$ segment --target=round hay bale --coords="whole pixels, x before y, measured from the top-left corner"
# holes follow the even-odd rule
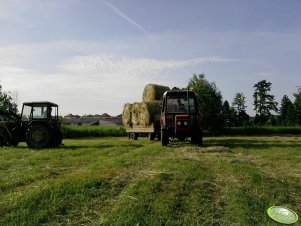
[[[156,114],[160,114],[161,110],[160,103],[159,101],[154,101],[150,102],[145,102],[139,103],[139,111],[138,115],[139,119],[139,122],[141,126],[150,126],[154,121],[154,115]]]
[[[164,93],[165,92],[170,90],[169,87],[155,84],[149,84],[145,86],[143,93],[143,98],[142,96],[143,102],[151,102],[156,100],[160,100]]]
[[[132,127],[132,104],[128,103],[127,102],[124,106],[122,116],[122,121],[124,126]]]
[[[132,125],[136,126],[140,124],[139,121],[139,103],[136,102],[132,104],[131,113],[131,119],[132,119],[131,121]]]

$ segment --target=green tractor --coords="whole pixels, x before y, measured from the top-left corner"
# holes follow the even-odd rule
[[[58,111],[58,105],[50,102],[24,102],[22,109],[21,116],[11,112],[0,112],[0,146],[17,146],[19,142],[26,142],[29,147],[35,149],[42,149],[48,147],[57,147],[61,144],[63,139],[61,129],[61,124],[59,120]]]

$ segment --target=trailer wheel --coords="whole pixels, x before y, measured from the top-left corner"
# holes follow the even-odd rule
[[[50,133],[49,129],[45,126],[41,125],[33,125],[27,130],[26,137],[26,142],[29,147],[35,149],[40,149],[44,148],[48,146],[50,142]]]
[[[135,140],[137,140],[138,136],[138,134],[133,132],[129,134],[129,138]]]

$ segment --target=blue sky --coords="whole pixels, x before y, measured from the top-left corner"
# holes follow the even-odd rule
[[[249,115],[254,115],[253,103],[254,84],[264,79],[272,83],[271,94],[275,95],[276,101],[280,102],[284,94],[294,100],[292,95],[301,84],[301,0],[187,0],[67,0],[0,0],[0,80],[4,90],[15,92],[20,106],[24,101],[47,100],[60,104],[60,114],[100,114],[106,112],[113,115],[122,114],[123,104],[142,101],[142,94],[144,86],[149,83],[161,84],[171,87],[185,87],[193,74],[204,73],[208,81],[215,82],[224,99],[231,103],[236,92],[243,92],[246,97]]]

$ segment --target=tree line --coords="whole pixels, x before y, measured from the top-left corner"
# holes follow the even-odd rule
[[[246,111],[246,98],[243,92],[237,92],[234,97],[230,105],[228,100],[223,101],[223,98],[221,93],[214,82],[210,82],[206,79],[204,74],[194,74],[188,83],[189,87],[195,91],[198,95],[202,124],[205,129],[217,129],[225,127],[242,126],[249,126],[253,125],[258,126],[270,125],[277,126],[292,126],[301,125],[301,89],[292,95],[296,99],[292,102],[287,95],[284,95],[281,101],[279,109],[274,97],[271,93],[271,89],[272,83],[265,80],[262,80],[253,85],[254,90],[253,101],[254,110],[256,113],[255,117],[250,117]]]
[[[206,79],[204,74],[194,74],[188,83],[188,86],[195,91],[199,98],[199,105],[202,124],[204,129],[209,129],[213,130],[225,127],[246,126],[252,125],[261,126],[265,125],[282,126],[301,126],[301,88],[294,95],[294,101],[291,101],[287,95],[284,95],[281,101],[279,109],[274,97],[271,93],[271,89],[272,83],[265,80],[260,81],[252,86],[254,87],[253,101],[254,109],[256,113],[255,117],[250,117],[246,111],[246,98],[243,92],[237,92],[230,104],[228,100],[223,101],[223,97],[221,93],[214,82],[210,82]],[[18,114],[18,112],[16,100],[12,97],[12,93],[4,91],[0,83],[0,111],[11,111]]]

